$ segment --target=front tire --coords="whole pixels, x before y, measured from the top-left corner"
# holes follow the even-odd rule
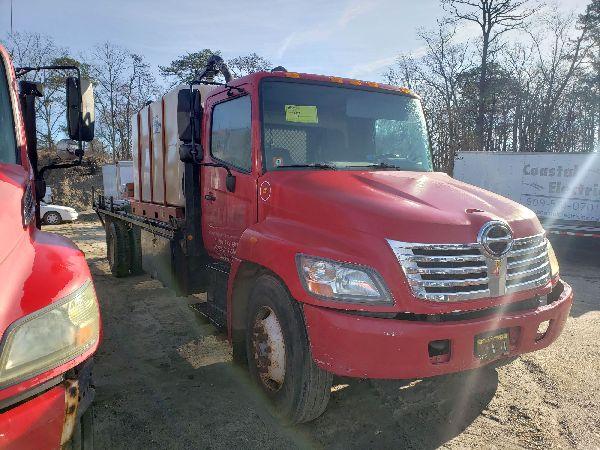
[[[272,404],[272,413],[290,423],[301,423],[313,420],[324,412],[329,401],[333,375],[319,368],[314,362],[310,353],[308,338],[300,305],[290,297],[284,285],[272,275],[263,275],[257,279],[250,295],[246,328],[246,346],[250,375],[270,400]]]
[[[62,218],[60,214],[54,211],[50,211],[45,214],[43,218],[43,222],[47,225],[58,225],[62,223]]]
[[[130,271],[132,275],[139,275],[143,273],[142,260],[141,233],[141,229],[136,226],[132,226],[129,231],[130,257]]]

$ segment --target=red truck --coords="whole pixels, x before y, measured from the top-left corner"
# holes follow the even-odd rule
[[[44,191],[43,173],[47,170],[80,164],[82,153],[80,143],[74,161],[55,164],[38,169],[37,160],[35,118],[35,98],[41,95],[40,85],[22,79],[17,90],[17,78],[6,50],[0,45],[0,206],[0,298],[0,449],[31,449],[88,448],[92,441],[90,404],[95,394],[91,380],[92,356],[98,347],[101,331],[99,307],[89,269],[83,254],[70,240],[40,230],[39,201]],[[87,142],[93,135],[93,95],[75,67],[18,68],[17,73],[23,75],[32,71],[57,69],[77,72],[78,77],[67,77],[67,121],[71,138]]]
[[[310,421],[323,413],[329,400],[333,374],[361,378],[408,379],[433,376],[474,369],[546,347],[558,337],[569,314],[573,296],[570,286],[560,279],[557,259],[535,214],[515,202],[434,171],[426,124],[419,97],[406,89],[344,78],[288,72],[282,67],[232,80],[224,63],[216,56],[190,86],[179,87],[133,116],[134,197],[124,206],[101,196],[95,206],[106,227],[109,263],[116,277],[145,271],[182,295],[206,291],[207,301],[200,308],[216,325],[226,328],[236,362],[247,364],[252,377],[272,401],[274,412],[292,422]],[[218,73],[225,77],[225,84],[214,80]]]

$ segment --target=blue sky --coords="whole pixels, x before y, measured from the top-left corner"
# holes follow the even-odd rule
[[[76,54],[108,39],[142,55],[154,66],[165,65],[183,53],[204,48],[220,49],[226,58],[254,51],[272,61],[274,65],[283,65],[290,70],[352,77],[369,80],[380,80],[383,72],[400,52],[417,52],[420,45],[416,37],[416,27],[432,28],[442,13],[439,0],[336,0],[320,2],[304,0],[270,0],[211,2],[199,0],[117,0],[85,1],[51,0],[13,0],[14,30],[33,31],[53,36],[59,45],[71,47]],[[0,0],[0,37],[10,31],[10,0]],[[554,2],[560,9],[582,11],[590,0],[559,0]],[[464,29],[463,33],[466,37],[475,30]]]

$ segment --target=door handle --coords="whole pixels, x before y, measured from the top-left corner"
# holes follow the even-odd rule
[[[212,202],[216,200],[216,196],[211,192],[210,192],[204,196],[205,200],[210,201]]]

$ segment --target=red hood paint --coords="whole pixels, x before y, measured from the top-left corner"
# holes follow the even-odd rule
[[[271,186],[271,200],[266,202],[266,216],[293,220],[317,227],[331,230],[350,229],[387,239],[409,242],[440,243],[475,243],[480,228],[489,220],[501,219],[509,223],[516,238],[542,233],[542,227],[534,213],[526,207],[498,195],[453,179],[446,174],[390,171],[331,171],[302,170],[269,172],[258,182],[268,181]]]
[[[29,236],[28,229],[23,227],[22,210],[22,201],[26,184],[28,180],[27,172],[20,166],[12,164],[0,164],[0,205],[3,205],[0,209],[0,268],[9,265],[11,254],[19,248]]]
[[[38,230],[33,223],[24,229],[22,222],[22,198],[29,175],[23,167],[16,165],[0,164],[0,243],[0,280],[2,284],[0,299],[0,342],[9,326],[17,320],[35,312],[63,298],[77,289],[91,277],[84,255],[72,242],[65,238]],[[80,363],[96,351],[98,343],[85,353],[57,367],[15,385],[0,389],[0,400],[20,394],[62,373]]]
[[[0,280],[2,280],[2,295],[0,299],[0,338],[11,323],[20,318],[38,310],[69,294],[91,277],[83,254],[70,240],[38,230],[32,225],[24,229],[22,222],[22,199],[28,174],[20,165],[0,164],[0,237]]]

